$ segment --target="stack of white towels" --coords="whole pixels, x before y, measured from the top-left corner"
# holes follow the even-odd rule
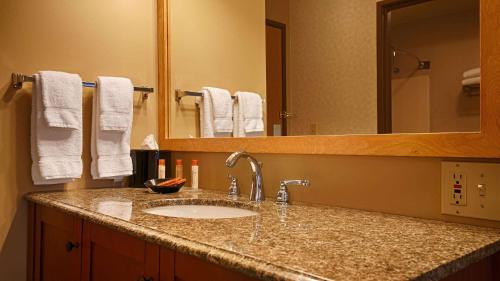
[[[262,100],[261,96],[255,93],[247,92],[236,92],[234,101],[229,90],[211,87],[204,87],[201,92],[204,95],[196,100],[200,108],[200,129],[201,137],[205,138],[222,137],[246,137],[261,136],[264,131]]]
[[[31,145],[32,167],[32,178],[35,185],[43,185],[67,183],[81,177],[83,168],[82,159],[82,80],[79,75],[53,71],[42,71],[34,75],[31,122]],[[133,87],[130,79],[115,77],[99,77],[97,91],[93,101],[92,134],[92,141],[91,145],[92,157],[91,173],[94,179],[108,178],[119,179],[132,174],[132,161],[130,155],[130,136],[132,124]]]
[[[81,177],[82,171],[82,81],[79,75],[52,71],[42,71],[34,75],[32,102],[31,125],[32,178],[36,185],[47,184],[57,184],[70,182],[77,178]]]
[[[133,117],[133,96],[134,88],[130,79],[118,77],[106,77],[100,76],[97,80],[97,90],[93,100],[92,130],[91,139],[91,153],[92,157],[91,170],[92,177],[95,179],[111,179],[120,180],[125,176],[131,175],[133,172],[132,160],[130,154],[130,140]]]
[[[463,77],[462,84],[464,86],[468,86],[479,85],[480,83],[481,78],[480,77],[480,68],[475,68],[468,70],[463,73]]]

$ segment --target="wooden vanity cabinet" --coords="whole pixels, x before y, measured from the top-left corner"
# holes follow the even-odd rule
[[[173,251],[97,224],[92,223],[63,213],[54,209],[30,203],[29,209],[28,274],[28,281],[188,281],[207,280],[230,281],[247,281],[256,280],[242,274],[189,255]],[[500,252],[462,270],[444,279],[448,281],[495,281],[500,280]]]
[[[100,225],[95,224],[50,208],[30,203],[28,254],[28,281],[170,281],[179,280],[183,281],[200,280],[236,280],[246,281],[253,280],[241,274],[209,263],[188,255],[184,255]]]
[[[31,204],[30,208],[28,252],[28,281],[35,281],[160,281],[159,273],[159,246],[144,241],[110,229],[60,212],[52,208]],[[167,273],[169,269],[164,269],[164,274]]]
[[[31,254],[28,261],[30,272],[28,272],[28,277],[35,281],[80,280],[81,271],[82,243],[82,220],[66,215],[53,209],[40,206],[30,206],[30,221],[34,224],[29,227],[31,232],[29,244]]]

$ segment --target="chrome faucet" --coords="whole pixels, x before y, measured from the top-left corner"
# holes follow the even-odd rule
[[[262,163],[259,162],[253,157],[245,151],[241,151],[231,154],[226,160],[226,166],[230,168],[234,167],[237,161],[241,158],[246,158],[249,162],[251,167],[252,173],[252,182],[250,196],[250,201],[260,202],[264,200],[263,187],[263,180],[261,166],[262,168]]]

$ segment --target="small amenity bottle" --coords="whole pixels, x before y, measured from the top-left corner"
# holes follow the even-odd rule
[[[175,173],[175,177],[178,178],[184,178],[183,171],[183,164],[182,159],[177,159],[176,162]]]
[[[165,179],[165,159],[159,159],[158,166],[158,178],[161,179]]]
[[[191,178],[192,182],[191,187],[194,189],[198,189],[199,171],[199,169],[198,160],[192,160],[191,173]]]

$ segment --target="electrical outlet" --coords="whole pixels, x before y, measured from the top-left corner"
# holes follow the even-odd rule
[[[441,212],[444,214],[469,217],[494,220],[500,220],[500,163],[494,163],[458,162],[442,162],[441,169]]]
[[[467,204],[467,177],[465,173],[458,171],[453,171],[450,176],[452,177],[449,181],[448,180],[451,193],[450,203],[453,205],[464,206],[468,205]]]

